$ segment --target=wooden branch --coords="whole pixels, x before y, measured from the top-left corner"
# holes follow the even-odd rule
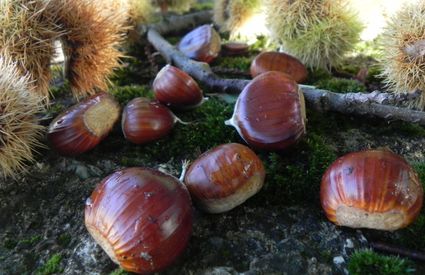
[[[398,120],[425,125],[425,112],[418,111],[394,106],[381,104],[389,94],[373,92],[374,93],[349,93],[343,94],[317,89],[311,86],[300,85],[308,106],[319,111],[333,111],[346,114],[363,115],[370,115],[389,120]],[[223,79],[214,74],[207,63],[199,62],[192,60],[188,58],[165,40],[155,28],[148,29],[148,40],[160,53],[165,58],[168,63],[171,63],[185,71],[197,80],[214,92],[235,93],[240,93],[250,80],[232,79]]]
[[[419,251],[411,250],[404,248],[392,245],[382,243],[378,242],[373,242],[369,244],[373,250],[379,251],[392,254],[398,255],[400,256],[409,258],[414,260],[425,261],[425,255],[423,252]]]

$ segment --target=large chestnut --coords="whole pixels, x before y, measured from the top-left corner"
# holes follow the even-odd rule
[[[85,152],[93,148],[103,140],[109,133],[119,118],[120,114],[120,106],[116,100],[110,95],[106,93],[100,93],[89,98],[72,107],[60,115],[52,121],[48,129],[48,133],[47,137],[51,146],[58,152],[63,155],[67,155],[74,156]]]
[[[184,178],[184,182],[192,196],[199,206],[208,213],[221,213],[230,210],[239,205],[258,192],[263,186],[265,175],[265,170],[261,161],[253,151],[247,147],[243,145],[235,143],[221,145],[206,152],[193,162],[186,173]]]
[[[200,105],[204,99],[202,91],[195,80],[185,72],[171,65],[166,65],[157,75],[153,83],[154,94],[156,99],[163,104],[171,108],[182,109],[189,109]]]
[[[230,125],[235,127],[243,139],[250,145],[258,149],[271,150],[282,150],[295,143],[304,135],[306,131],[305,127],[306,119],[304,98],[295,81],[290,77],[284,73],[272,71],[262,74],[253,79],[243,90],[239,96],[235,105],[233,115],[231,119],[225,122],[226,125]]]
[[[220,51],[221,47],[221,40],[219,35],[214,29],[211,25],[203,25],[188,33],[182,38],[177,47],[183,53],[188,57],[195,60],[208,63],[215,59],[218,55]]]
[[[339,225],[357,228],[367,228],[383,230],[395,230],[406,226],[413,222],[420,211],[423,201],[423,189],[417,174],[403,158],[389,151],[383,150],[368,150],[348,154],[335,161],[327,170],[322,179],[320,196],[322,206],[329,220]]]
[[[131,142],[137,144],[141,144],[157,140],[169,134],[174,126],[176,122],[181,122],[167,107],[156,101],[152,101],[149,99],[140,97],[132,100],[125,106],[122,116],[122,129],[125,138]]]
[[[192,209],[190,196],[184,185],[175,178],[155,170],[147,168],[129,168],[116,172],[102,180],[86,203],[85,212],[85,225],[90,234],[114,262],[120,265],[124,270],[144,274],[149,274],[163,270],[173,262],[183,251],[187,245],[192,231]]]
[[[250,69],[251,76],[254,77],[265,72],[272,71],[279,71],[287,74],[293,78],[298,84],[306,80],[308,76],[308,72],[305,66],[296,58],[288,54],[280,52],[264,52],[255,57],[256,58],[252,61]]]

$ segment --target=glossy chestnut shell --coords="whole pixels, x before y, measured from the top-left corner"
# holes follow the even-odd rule
[[[167,107],[156,101],[152,101],[146,98],[139,97],[132,100],[125,106],[122,116],[122,129],[125,138],[131,142],[137,144],[141,144],[157,140],[169,134],[177,120],[175,116]]]
[[[296,82],[287,75],[280,72],[266,72],[253,79],[243,90],[239,96],[235,105],[232,118],[224,123],[235,127],[243,139],[250,145],[258,149],[271,150],[282,150],[295,143],[306,133],[305,125],[306,121],[305,106],[303,95],[300,91]]]
[[[177,47],[183,53],[188,57],[195,60],[203,62],[209,63],[217,57],[220,51],[221,47],[221,40],[219,35],[214,29],[211,25],[203,25],[188,33],[182,38]]]
[[[125,270],[142,274],[148,274],[162,270],[171,264],[183,251],[186,247],[192,231],[192,209],[190,196],[184,185],[175,178],[155,170],[147,168],[129,168],[116,172],[102,180],[93,192],[90,198],[86,200],[85,215],[85,225],[90,234],[114,262],[118,264]]]
[[[163,104],[171,108],[182,109],[188,109],[193,108],[201,104],[203,100],[203,93],[195,80],[185,72],[171,65],[166,65],[157,75],[153,83],[154,94],[156,99]]]
[[[263,186],[265,175],[265,170],[261,161],[253,151],[247,147],[243,145],[235,143],[221,145],[206,152],[193,162],[189,168],[184,178],[184,182],[192,196],[199,206],[208,213],[221,213],[230,210],[239,205],[258,192]]]
[[[370,150],[348,154],[335,161],[327,170],[322,179],[320,196],[322,206],[329,220],[339,225],[357,228],[369,228],[383,230],[395,230],[410,225],[419,213],[423,202],[423,189],[417,174],[403,158],[389,151],[381,150]]]
[[[296,58],[290,55],[284,53],[278,52],[264,52],[257,55],[253,61],[252,61],[250,69],[251,75],[253,77],[269,71],[279,71],[287,74],[293,78],[298,84],[306,80],[308,76],[308,72],[305,66]]]
[[[222,52],[224,55],[231,56],[235,56],[247,54],[249,50],[249,45],[245,43],[239,42],[229,42],[222,45]]]
[[[52,121],[48,129],[47,137],[51,147],[61,154],[71,156],[77,155],[85,152],[93,148],[103,140],[109,133],[119,118],[120,114],[120,106],[111,95],[104,93],[100,93],[89,98],[72,107],[60,115]]]

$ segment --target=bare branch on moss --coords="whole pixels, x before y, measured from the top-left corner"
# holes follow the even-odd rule
[[[411,250],[404,248],[396,246],[378,242],[372,242],[370,245],[373,250],[398,255],[400,256],[409,258],[413,260],[425,261],[425,255],[422,251]]]
[[[398,120],[425,125],[425,112],[417,111],[405,108],[382,104],[389,102],[393,103],[398,98],[391,96],[391,94],[375,92],[371,93],[348,93],[344,94],[331,92],[326,90],[320,90],[310,86],[300,85],[308,106],[319,111],[333,111],[346,114],[363,115],[370,115],[389,120]],[[148,40],[160,53],[166,60],[185,71],[197,80],[202,83],[215,93],[221,92],[228,93],[240,93],[250,80],[234,79],[227,79],[221,78],[215,74],[207,63],[198,62],[188,58],[165,40],[154,28],[148,29]]]

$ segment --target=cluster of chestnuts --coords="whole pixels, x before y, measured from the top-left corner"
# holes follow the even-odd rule
[[[88,231],[114,262],[126,270],[143,274],[161,271],[171,264],[183,251],[187,245],[192,231],[192,199],[196,206],[208,213],[221,213],[233,209],[255,194],[262,188],[265,178],[265,167],[254,151],[242,144],[231,143],[218,146],[204,153],[185,170],[180,179],[149,168],[135,167],[117,171],[100,182],[86,203],[85,222]],[[387,230],[395,230],[406,226],[412,222],[419,213],[423,199],[423,190],[417,175],[405,160],[391,152],[383,150],[369,150],[343,156],[332,164],[323,176],[320,195],[322,206],[329,220],[339,225]],[[297,59],[284,53],[268,52],[257,56],[253,61],[250,69],[253,79],[240,94],[235,105],[232,117],[225,123],[234,127],[250,147],[258,150],[281,151],[298,142],[306,133],[306,115],[303,95],[297,83],[307,80],[307,70]],[[142,144],[161,138],[169,133],[176,122],[181,122],[171,110],[192,109],[203,103],[204,97],[199,85],[186,72],[167,64],[157,75],[153,83],[155,101],[145,98],[134,98],[123,108],[121,124],[125,138],[134,144]],[[65,155],[76,155],[92,149],[109,133],[120,115],[120,106],[109,94],[101,93],[82,102],[57,117],[50,126],[48,138],[53,148]],[[177,46],[180,50],[193,59],[209,62],[217,56],[220,49],[220,38],[211,26],[205,24],[186,35]],[[239,50],[241,45],[232,45]]]

